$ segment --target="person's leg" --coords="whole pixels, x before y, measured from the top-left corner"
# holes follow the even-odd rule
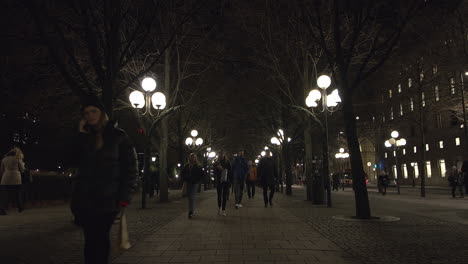
[[[198,185],[199,184],[188,184],[187,188],[189,201],[189,214],[193,214],[195,209],[195,195],[197,191]]]
[[[235,203],[237,206],[240,202],[240,183],[238,182],[234,182],[234,189]]]
[[[96,263],[97,247],[97,240],[95,236],[96,231],[95,224],[96,219],[91,213],[87,211],[80,210],[76,212],[76,216],[79,220],[83,229],[84,239],[84,254],[85,264],[91,264]]]
[[[268,205],[268,198],[267,194],[268,190],[268,185],[264,184],[263,185],[263,195],[265,206],[266,208]]]
[[[252,194],[251,193],[251,186],[250,182],[246,182],[247,192],[249,200],[250,199],[251,199]]]
[[[23,211],[24,207],[23,206],[23,190],[21,185],[16,185],[15,187],[14,185],[14,189],[16,200],[16,204],[19,212]]]
[[[245,181],[241,181],[239,185],[239,199],[238,203],[241,204],[242,202],[243,195],[244,189]]]
[[[7,208],[8,204],[8,191],[6,186],[4,185],[0,185],[0,215],[5,215],[6,213]]]
[[[252,191],[251,189],[252,196],[252,200],[254,198],[255,194],[255,184],[253,181],[251,184]]]
[[[460,194],[460,195],[463,199],[464,195],[463,190],[463,186],[459,185],[461,186],[458,186]]]
[[[455,194],[456,186],[454,185],[452,185],[452,189],[451,190],[452,194],[452,198],[455,198]]]
[[[222,210],[225,211],[229,192],[229,185],[227,183],[223,183],[222,186]]]
[[[217,200],[218,208],[222,207],[221,206],[223,193],[223,183],[218,183],[217,186]]]
[[[270,191],[269,200],[270,206],[274,205],[272,204],[272,200],[274,196],[275,190],[275,186],[273,185],[270,186]]]
[[[105,264],[109,263],[110,249],[111,248],[110,233],[114,220],[118,212],[107,212],[105,213],[100,213],[95,221],[96,221],[94,239],[96,239],[96,245],[97,247],[95,251],[96,253],[96,263],[105,263]]]

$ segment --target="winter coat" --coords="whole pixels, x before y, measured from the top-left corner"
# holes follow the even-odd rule
[[[449,185],[453,187],[456,186],[463,186],[464,184],[464,176],[463,178],[462,173],[452,172],[450,172],[449,176],[447,178],[448,182],[449,180]]]
[[[227,169],[228,170],[227,179],[227,183],[230,184],[232,183],[232,177],[233,177],[231,165],[229,161],[223,159],[218,161],[214,164],[214,171],[216,183],[220,183],[221,181],[221,177],[222,171],[223,169]],[[221,169],[219,169],[218,166],[220,166],[223,168]]]
[[[196,164],[192,166],[191,167],[188,163],[187,165],[185,165],[181,173],[181,177],[184,182],[187,182],[192,184],[196,184],[200,182],[202,180],[203,176],[203,172],[202,168],[198,165]]]
[[[278,173],[275,162],[274,161],[271,157],[266,157],[268,158],[262,158],[259,163],[257,171],[257,174],[259,178],[262,185],[275,185],[277,181],[278,177]]]
[[[78,171],[74,179],[74,184],[71,205],[73,212],[82,209],[98,212],[111,212],[118,211],[118,203],[121,202],[129,203],[131,199],[131,192],[134,186],[138,172],[136,151],[131,144],[127,135],[124,131],[116,127],[110,120],[104,129],[103,136],[104,143],[100,149],[96,149],[95,144],[95,135],[91,133],[79,133],[72,147],[68,162],[70,166],[78,167]]]
[[[256,168],[253,166],[250,167],[250,172],[247,178],[247,181],[250,182],[256,182],[257,180],[257,168]]]
[[[20,185],[22,184],[22,180],[21,173],[25,171],[25,165],[23,161],[16,158],[16,156],[6,156],[6,157],[2,159],[0,167],[0,174],[1,178],[0,185]]]
[[[246,176],[249,171],[249,166],[247,160],[242,157],[235,157],[235,158],[232,164],[233,180],[233,181],[238,182],[245,182]]]

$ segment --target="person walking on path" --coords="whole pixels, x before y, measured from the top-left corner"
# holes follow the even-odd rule
[[[226,216],[226,205],[230,187],[232,180],[232,172],[231,165],[226,155],[221,151],[219,160],[214,164],[214,171],[216,179],[217,187],[217,194],[218,214],[221,215]]]
[[[339,173],[333,173],[332,177],[332,181],[333,189],[331,190],[335,190],[338,191],[339,189],[340,177]]]
[[[251,161],[249,161],[250,169],[250,171],[246,180],[247,191],[248,197],[249,199],[253,199],[255,195],[255,185],[257,181],[257,170],[254,163]]]
[[[110,247],[110,231],[116,215],[130,203],[132,190],[138,173],[136,152],[127,135],[122,129],[117,128],[115,122],[110,121],[100,101],[94,97],[88,97],[85,101],[81,109],[83,119],[79,123],[79,134],[73,139],[67,162],[72,167],[78,168],[74,181],[74,185],[71,202],[71,208],[76,220],[83,229],[85,242],[84,251],[85,264],[91,264],[97,263],[102,264],[109,263]]]
[[[244,185],[246,178],[247,173],[249,172],[249,168],[247,160],[244,157],[244,153],[243,151],[239,151],[238,156],[234,158],[234,160],[232,166],[233,176],[233,180],[235,199],[235,208],[237,209],[241,207],[242,207],[242,198],[244,189]]]
[[[278,176],[277,167],[272,157],[269,157],[269,150],[267,156],[261,159],[259,163],[257,173],[261,184],[263,188],[263,193],[265,208],[267,208],[269,203],[271,208],[273,204],[272,202],[275,190],[275,186]],[[270,189],[270,193],[269,196],[267,195],[268,189]]]
[[[9,151],[1,161],[0,170],[0,176],[1,178],[0,183],[1,191],[3,194],[3,199],[0,209],[0,215],[7,215],[6,211],[9,203],[10,197],[15,197],[17,207],[19,212],[23,212],[23,202],[21,189],[22,185],[22,174],[25,170],[25,165],[23,161],[24,156],[20,149],[15,147]]]
[[[463,177],[460,172],[459,174],[456,166],[453,166],[450,172],[447,172],[448,176],[447,179],[451,188],[452,196],[452,198],[456,198],[456,189],[458,188],[461,198],[465,197],[464,196],[463,189],[464,184],[463,181]]]
[[[193,217],[195,208],[195,195],[197,192],[198,186],[203,176],[202,168],[199,162],[195,153],[191,153],[189,156],[188,163],[184,167],[181,173],[182,180],[186,185],[186,190],[188,198],[188,202],[189,210],[188,217],[191,218]]]
[[[378,177],[378,181],[379,191],[383,194],[381,195],[386,195],[386,192],[389,180],[389,177],[385,170],[382,170]]]

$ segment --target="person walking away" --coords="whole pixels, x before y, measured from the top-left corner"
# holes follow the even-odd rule
[[[115,218],[120,211],[129,205],[131,198],[131,193],[138,173],[136,153],[126,133],[121,129],[117,128],[116,123],[109,119],[101,102],[95,97],[88,97],[83,102],[81,109],[82,119],[79,123],[79,133],[73,140],[69,150],[70,154],[66,161],[70,166],[78,169],[74,182],[71,204],[71,209],[84,232],[84,258],[86,264],[104,264],[109,263],[110,247],[110,231]]]
[[[21,173],[25,171],[25,166],[23,160],[23,154],[19,148],[14,148],[9,151],[1,161],[0,170],[0,176],[1,178],[0,183],[3,194],[4,193],[0,210],[0,215],[5,215],[8,213],[6,212],[9,202],[9,201],[12,196],[15,198],[15,202],[19,212],[23,212],[23,205],[21,189],[22,180]]]
[[[214,164],[214,171],[216,179],[217,189],[217,197],[218,211],[218,215],[226,216],[226,205],[230,187],[232,180],[232,172],[231,165],[226,155],[221,151],[219,160]]]
[[[267,156],[261,159],[259,163],[257,172],[263,189],[263,193],[265,208],[267,208],[269,204],[271,208],[273,205],[272,201],[274,196],[275,189],[275,185],[278,177],[278,173],[276,165],[272,157],[269,157],[269,150]],[[271,191],[268,197],[268,189]]]
[[[463,161],[460,173],[460,176],[463,180],[463,184],[465,188],[465,193],[467,193],[468,195],[468,160],[464,160],[466,161]]]
[[[332,176],[332,183],[333,187],[332,190],[334,190],[338,191],[339,189],[340,178],[338,173],[334,173]]]
[[[254,163],[251,161],[249,161],[249,163],[250,171],[246,180],[247,191],[248,197],[249,199],[253,199],[255,195],[255,186],[257,179],[257,170]]]
[[[192,218],[194,214],[195,206],[195,195],[197,192],[198,186],[203,176],[202,168],[199,162],[195,153],[191,153],[188,159],[188,163],[184,167],[181,174],[182,181],[186,183],[187,189],[188,203],[189,209],[188,218]]]
[[[389,179],[388,175],[385,170],[382,170],[378,177],[378,183],[380,190],[382,194],[382,195],[386,195],[386,192],[388,184]]]
[[[239,151],[238,156],[234,158],[233,165],[232,163],[233,179],[234,190],[235,200],[235,208],[237,209],[243,207],[242,204],[242,198],[244,189],[244,185],[246,178],[247,173],[249,172],[249,168],[248,163],[244,157],[244,153],[243,151]]]
[[[457,167],[455,166],[453,166],[450,172],[447,172],[448,176],[447,179],[451,188],[452,198],[456,198],[456,189],[458,188],[461,198],[465,197],[464,196],[463,189],[464,184],[463,183],[463,177],[460,172],[459,174],[457,171]]]

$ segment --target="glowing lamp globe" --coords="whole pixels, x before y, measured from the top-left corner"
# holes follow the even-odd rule
[[[132,106],[132,107],[137,108],[143,108],[145,105],[145,99],[143,93],[142,93],[139,91],[134,91],[130,93],[129,98],[130,102]]]
[[[155,109],[164,109],[166,105],[166,98],[164,94],[160,92],[157,92],[153,94],[151,98],[152,100],[152,104]]]
[[[155,80],[154,79],[150,77],[147,77],[142,80],[141,85],[144,91],[149,92],[151,92],[155,90],[157,85]]]
[[[317,80],[317,84],[319,88],[323,89],[327,89],[331,84],[331,80],[329,76],[325,75],[321,75]]]

